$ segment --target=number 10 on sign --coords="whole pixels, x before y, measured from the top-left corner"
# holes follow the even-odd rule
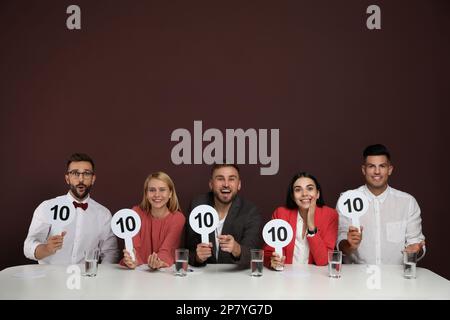
[[[338,207],[340,214],[351,219],[352,221],[352,226],[356,227],[356,228],[360,229],[360,217],[366,213],[368,208],[368,202],[367,198],[363,192],[355,190],[351,190],[346,192],[341,195],[338,201]]]
[[[192,210],[189,216],[189,223],[192,229],[197,233],[201,235],[202,243],[209,243],[209,234],[215,231],[219,222],[219,216],[216,210],[212,207],[208,205],[199,205]]]
[[[125,246],[126,250],[130,253],[131,258],[136,262],[136,258],[134,254],[134,250],[132,238],[138,233],[141,227],[141,220],[138,214],[134,210],[128,209],[122,209],[117,212],[113,217],[111,221],[111,228],[114,234],[118,237],[125,240]]]
[[[281,258],[283,255],[282,249],[290,243],[293,237],[293,232],[292,228],[290,224],[284,220],[280,219],[273,219],[265,224],[263,231],[263,238],[266,243],[270,246],[274,248],[276,252]]]
[[[64,229],[64,227],[70,224],[75,219],[76,211],[74,205],[65,197],[58,197],[58,198],[48,201],[44,210],[48,213],[46,216],[47,222],[52,225],[52,235],[60,234]]]

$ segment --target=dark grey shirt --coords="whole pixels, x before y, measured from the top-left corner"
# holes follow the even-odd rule
[[[249,267],[250,261],[250,249],[261,248],[262,244],[262,217],[257,207],[252,203],[242,198],[238,195],[233,201],[225,220],[221,234],[224,235],[232,235],[236,241],[241,245],[241,256],[237,259],[230,253],[219,250],[217,258],[215,253],[217,249],[215,240],[216,234],[213,232],[209,234],[209,242],[213,243],[212,255],[203,264],[199,264],[195,258],[197,244],[201,243],[201,235],[194,232],[188,222],[186,228],[186,246],[189,250],[189,262],[191,265],[198,266],[206,265],[208,263],[237,264],[241,266]],[[214,207],[214,196],[212,192],[200,196],[192,201],[189,213],[198,205],[206,204]]]

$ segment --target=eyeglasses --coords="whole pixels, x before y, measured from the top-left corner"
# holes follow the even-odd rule
[[[82,174],[83,176],[83,177],[87,179],[91,179],[93,177],[94,173],[95,172],[90,171],[80,172],[76,170],[72,170],[72,171],[67,172],[72,178],[76,178],[75,177],[79,179]]]

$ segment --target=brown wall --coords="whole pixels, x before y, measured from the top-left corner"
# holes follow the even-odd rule
[[[149,172],[165,170],[174,178],[184,209],[195,194],[206,191],[209,169],[206,165],[174,166],[171,161],[171,132],[177,128],[193,129],[193,120],[202,120],[204,128],[253,128],[280,128],[280,170],[276,176],[259,176],[259,165],[242,166],[243,194],[259,206],[267,218],[275,207],[283,203],[288,181],[296,171],[305,170],[319,177],[328,204],[334,206],[340,192],[363,184],[360,168],[362,149],[369,144],[382,142],[390,148],[396,168],[390,185],[415,196],[421,207],[428,252],[421,265],[450,279],[450,258],[448,252],[448,180],[449,58],[449,1],[398,1],[73,1],[1,1],[0,6],[0,121],[2,157],[0,166],[3,188],[1,194],[0,268],[26,263],[22,249],[33,211],[41,201],[67,192],[63,178],[66,158],[74,151],[91,153],[97,164],[97,182],[92,196],[113,211],[132,206],[140,200],[143,181]],[[382,9],[382,30],[370,31],[365,27],[366,7],[377,3]],[[74,3],[82,8],[82,31],[69,31],[65,25],[67,6]]]

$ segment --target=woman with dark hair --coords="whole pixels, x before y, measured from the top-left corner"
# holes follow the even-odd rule
[[[338,215],[336,210],[325,205],[320,184],[316,178],[307,172],[302,172],[295,175],[290,182],[287,193],[285,206],[277,208],[272,215],[272,219],[282,219],[288,222],[292,227],[294,236],[290,243],[283,250],[283,257],[281,257],[275,252],[273,247],[265,245],[264,250],[265,257],[264,260],[266,266],[277,270],[281,270],[285,263],[296,265],[305,264],[328,265],[328,250],[334,250],[336,242],[338,227]]]

